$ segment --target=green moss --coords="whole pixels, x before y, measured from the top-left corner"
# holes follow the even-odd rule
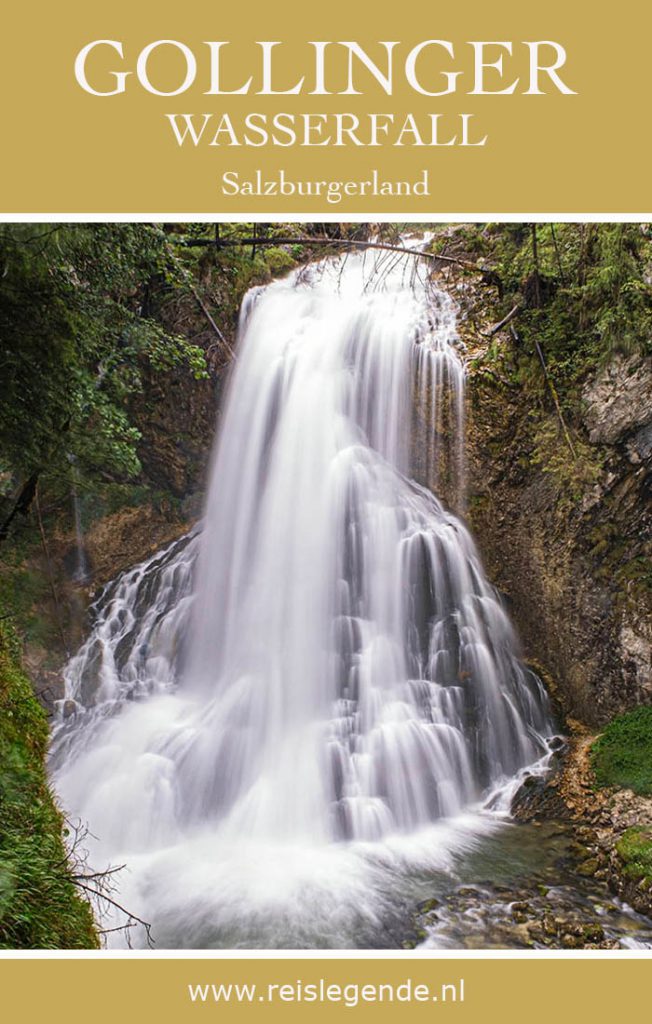
[[[265,257],[267,265],[271,274],[276,275],[292,268],[295,264],[295,259],[286,250],[276,247],[270,247],[266,250]]]
[[[80,895],[71,878],[63,842],[63,819],[55,805],[47,784],[45,761],[48,733],[46,718],[32,691],[29,681],[20,668],[18,646],[15,636],[0,622],[0,822],[0,948],[95,948],[98,942],[90,906]]]
[[[650,599],[652,595],[652,559],[643,554],[630,559],[617,570],[616,579],[623,596],[628,596],[630,600],[635,603]]]
[[[634,826],[623,833],[616,846],[617,851],[624,865],[623,873],[636,881],[643,880],[652,885],[652,828],[640,826]]]
[[[592,750],[592,763],[598,786],[609,786],[614,785],[625,788],[631,788],[634,792],[644,795],[652,795],[652,706],[642,706],[613,720],[594,744]]]
[[[531,458],[532,463],[541,467],[542,472],[550,475],[554,481],[558,492],[557,500],[559,511],[567,513],[577,506],[585,493],[600,480],[603,469],[601,454],[593,447],[577,438],[574,442],[574,454],[570,449],[562,433],[558,419],[551,415],[540,421],[533,433],[534,448]]]

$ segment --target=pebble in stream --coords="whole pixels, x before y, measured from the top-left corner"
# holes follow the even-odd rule
[[[415,920],[415,937],[404,942],[404,947],[488,949],[607,949],[652,947],[652,921],[638,914],[610,894],[605,883],[585,871],[585,863],[566,825],[550,824],[543,827],[516,826],[512,832],[512,842],[522,836],[525,848],[539,834],[545,863],[537,865],[536,871],[520,873],[510,879],[463,884],[420,903]]]

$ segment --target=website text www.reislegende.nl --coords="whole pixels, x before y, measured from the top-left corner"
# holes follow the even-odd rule
[[[306,983],[300,979],[290,982],[268,983],[262,985],[251,983],[189,983],[187,987],[190,1002],[199,1004],[258,1003],[276,1004],[283,1003],[332,1003],[352,1008],[364,1003],[463,1003],[465,998],[465,983],[463,977],[454,982],[427,984],[407,978],[397,983],[335,983],[322,978]]]

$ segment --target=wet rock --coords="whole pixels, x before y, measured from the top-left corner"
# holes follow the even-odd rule
[[[78,705],[76,701],[69,699],[63,700],[62,709],[62,716],[65,721],[70,718],[78,711]]]
[[[524,431],[518,428],[518,402],[507,393],[497,396],[482,386],[482,375],[469,371],[469,391],[473,404],[473,419],[469,431],[469,478],[474,499],[469,514],[486,566],[496,585],[510,597],[510,610],[531,659],[541,667],[536,670],[563,711],[597,729],[616,715],[652,698],[649,655],[622,627],[626,620],[637,635],[650,640],[631,619],[631,609],[640,608],[639,619],[650,622],[645,577],[650,526],[652,474],[646,473],[652,423],[652,360],[616,358],[609,367],[594,374],[584,390],[583,424],[596,446],[585,448],[595,460],[592,471],[577,487],[577,497],[569,500],[567,484],[552,479],[549,472],[532,468],[532,448]],[[578,422],[578,437],[587,436]]]
[[[527,901],[517,901],[512,904],[512,910],[519,912],[529,912],[531,909],[531,904]]]
[[[544,918],[544,930],[547,935],[558,935],[563,926],[564,922],[558,918],[554,917],[551,915],[546,915]]]
[[[652,459],[652,422],[647,424],[634,433],[627,443],[626,447],[629,460],[636,465]]]
[[[603,941],[605,937],[603,928],[598,924],[583,925],[582,936],[585,942],[597,943]]]
[[[418,909],[420,913],[429,914],[436,908],[439,906],[440,902],[437,898],[430,898],[418,904]]]
[[[579,865],[577,869],[578,873],[584,877],[591,877],[595,875],[599,868],[599,862],[597,858],[588,858]]]
[[[646,925],[641,919],[634,919],[630,911],[608,900],[606,886],[575,872],[576,856],[571,854],[555,863],[553,885],[544,885],[540,875],[525,876],[512,886],[487,882],[480,887],[462,886],[437,900],[437,915],[423,913],[430,903],[427,899],[420,906],[422,924],[415,936],[427,932],[429,946],[438,946],[438,935],[451,943],[467,948],[613,949],[621,947],[619,936],[630,933],[639,940],[652,941],[652,921]]]
[[[646,702],[652,699],[652,623],[648,617],[639,617],[634,610],[629,610],[623,617],[620,633],[620,640],[623,652],[624,671],[627,676],[630,688],[640,693],[640,702]]]

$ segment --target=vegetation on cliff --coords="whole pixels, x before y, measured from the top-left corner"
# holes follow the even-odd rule
[[[47,719],[34,694],[29,680],[20,667],[19,643],[6,624],[0,623],[0,824],[0,948],[93,948],[99,944],[90,906],[80,895],[72,879],[62,838],[63,820],[48,788],[44,764],[48,738]]]
[[[127,417],[126,398],[142,388],[142,367],[147,361],[160,370],[184,361],[197,376],[205,372],[203,353],[186,339],[169,333],[148,311],[148,294],[158,281],[175,279],[167,253],[167,234],[154,225],[3,225],[0,234],[0,259],[3,269],[0,291],[1,374],[3,381],[3,399],[0,415],[0,450],[5,470],[22,474],[28,482],[33,474],[68,475],[70,458],[77,461],[83,473],[135,475],[139,467],[136,449],[138,435]]]
[[[4,538],[16,515],[29,511],[38,480],[52,488],[57,480],[69,490],[72,464],[86,485],[135,480],[142,471],[142,430],[137,413],[151,380],[180,368],[191,382],[208,378],[210,369],[229,357],[240,300],[248,287],[294,265],[302,247],[222,248],[211,225],[104,224],[10,225],[0,225],[0,375],[4,383],[0,411],[0,498],[6,498],[4,516],[0,515],[0,537]],[[9,495],[18,484],[20,488],[12,505]],[[230,239],[228,229],[222,231],[224,244]],[[202,240],[211,244],[200,248],[193,244]]]
[[[482,273],[463,269],[452,276],[461,296],[463,336],[469,350],[471,490],[470,517],[494,579],[504,592],[528,653],[545,667],[575,740],[586,753],[586,770],[572,754],[566,760],[566,781],[572,776],[567,814],[598,824],[600,867],[616,892],[643,913],[651,912],[647,886],[652,878],[650,815],[652,744],[652,234],[648,224],[492,224],[443,229],[447,253],[479,264]],[[587,726],[603,730],[595,743],[584,735]]]
[[[454,232],[445,251],[472,252],[492,290],[483,289],[483,311],[493,309],[497,323],[504,321],[504,330],[483,329],[487,342],[470,366],[494,371],[494,381],[521,390],[523,406],[527,404],[527,424],[533,445],[532,464],[555,476],[566,501],[577,500],[599,476],[604,460],[591,442],[584,420],[586,397],[584,390],[587,378],[613,361],[652,355],[652,233],[644,224],[613,224],[507,224],[466,227]]]
[[[470,406],[469,427],[469,516],[493,579],[506,595],[529,654],[555,679],[565,712],[596,727],[650,698],[652,639],[652,233],[646,224],[488,224],[446,227],[438,230],[431,247],[459,260],[458,267],[443,264],[439,273],[460,298],[462,337],[468,348]]]
[[[249,287],[293,266],[301,254],[301,246],[223,247],[236,229],[222,228],[222,240],[212,225],[94,224],[17,225],[0,226],[0,377],[4,380],[0,408],[0,602],[23,636],[60,657],[72,643],[66,583],[75,554],[70,548],[75,498],[79,525],[86,533],[95,522],[131,507],[143,509],[152,522],[152,543],[163,543],[182,528],[182,502],[201,482],[214,425],[216,388],[230,359],[241,298]],[[146,554],[128,543],[117,568]],[[239,225],[238,232],[255,233],[253,225]]]

